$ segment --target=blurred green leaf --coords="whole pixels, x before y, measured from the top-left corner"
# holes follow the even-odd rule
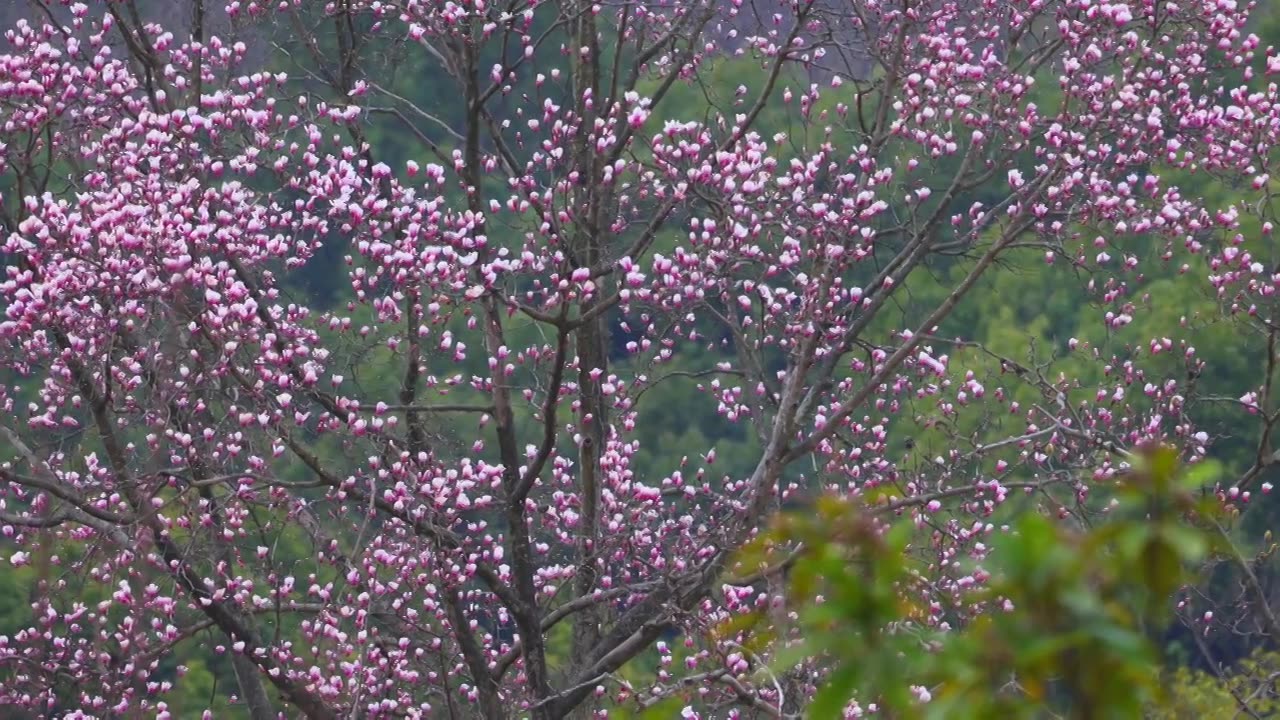
[[[982,564],[992,575],[985,587],[967,597],[1009,603],[1006,610],[992,608],[946,632],[903,632],[903,624],[926,614],[917,598],[920,581],[906,561],[911,543],[920,538],[913,522],[878,525],[867,506],[833,498],[819,498],[809,514],[781,517],[774,530],[742,553],[743,567],[758,567],[763,547],[776,556],[785,545],[801,548],[788,578],[788,595],[799,604],[797,615],[804,639],[773,654],[779,670],[807,662],[826,668],[825,681],[808,714],[813,718],[838,717],[850,699],[876,703],[892,717],[943,717],[950,718],[1033,717],[1052,706],[1075,707],[1076,717],[1130,717],[1157,696],[1155,649],[1143,628],[1169,614],[1170,594],[1189,579],[1191,565],[1203,557],[1209,543],[1202,529],[1186,520],[1193,507],[1176,453],[1163,447],[1145,450],[1118,488],[1123,501],[1102,523],[1087,529],[1075,529],[1035,511],[1023,514],[993,541],[993,552]],[[935,688],[934,702],[922,704],[908,689],[914,685]],[[1210,477],[1203,466],[1197,469],[1196,483]]]

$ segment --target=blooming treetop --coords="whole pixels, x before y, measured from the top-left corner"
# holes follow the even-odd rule
[[[8,563],[42,568],[29,626],[0,640],[1,698],[39,713],[167,713],[176,680],[167,664],[195,642],[232,657],[237,694],[254,715],[550,717],[685,696],[688,713],[794,715],[822,676],[818,666],[763,680],[743,639],[709,632],[743,611],[786,608],[775,579],[787,560],[727,577],[735,553],[780,503],[817,491],[865,497],[884,515],[916,518],[928,626],[967,618],[995,515],[1011,499],[1035,494],[1056,512],[1086,512],[1089,488],[1124,468],[1125,448],[1162,439],[1196,456],[1208,441],[1184,412],[1188,381],[1158,364],[1173,354],[1181,372],[1199,363],[1178,322],[1122,351],[1069,341],[1098,374],[1059,376],[944,333],[953,311],[980,300],[982,279],[1020,257],[1055,262],[1063,283],[1090,283],[1114,332],[1154,305],[1142,292],[1148,267],[1210,262],[1212,288],[1228,307],[1255,314],[1276,286],[1240,227],[1248,207],[1208,207],[1166,179],[1190,171],[1241,179],[1261,196],[1280,117],[1279,58],[1260,49],[1237,2],[962,1],[648,2],[370,0],[191,2],[190,22],[160,27],[130,1],[52,6],[7,30],[0,66],[5,274],[0,290],[4,366],[0,514]],[[680,402],[707,405],[744,451],[683,457],[641,442],[648,402],[669,382],[693,389]],[[334,302],[320,302],[290,282],[335,252],[348,279]],[[955,440],[938,457],[904,458],[900,447],[925,409]],[[921,303],[903,289],[946,262],[955,282]],[[410,92],[426,76],[450,89],[424,106]],[[658,659],[651,672],[620,674],[642,652]],[[270,48],[296,65],[288,73],[260,58]],[[1013,387],[1030,385],[1038,402],[1016,402]]]

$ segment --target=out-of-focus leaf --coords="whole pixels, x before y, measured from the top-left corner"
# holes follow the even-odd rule
[[[805,641],[776,651],[774,667],[788,668],[820,657],[830,673],[809,712],[812,718],[838,717],[850,698],[874,702],[893,717],[925,717],[952,720],[1037,717],[1037,709],[1066,697],[1098,717],[1132,717],[1154,693],[1154,651],[1141,623],[1168,612],[1168,595],[1186,581],[1188,565],[1202,557],[1209,545],[1204,534],[1185,517],[1195,507],[1185,488],[1208,480],[1215,469],[1203,464],[1190,479],[1179,474],[1177,453],[1164,447],[1145,450],[1119,486],[1123,502],[1102,524],[1078,530],[1036,512],[1024,514],[994,541],[990,583],[965,595],[969,603],[985,598],[1010,605],[1008,610],[992,610],[948,632],[919,637],[900,630],[913,617],[929,621],[930,610],[914,598],[919,581],[906,564],[907,550],[919,537],[913,522],[882,527],[857,504],[830,498],[819,499],[808,514],[789,516],[778,523],[770,542],[804,542],[804,547],[789,575],[788,596],[801,604],[798,614]],[[933,702],[922,706],[907,689],[914,683],[925,683],[936,693]],[[820,595],[824,602],[804,606],[804,601]]]

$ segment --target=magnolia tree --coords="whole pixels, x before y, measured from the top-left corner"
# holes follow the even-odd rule
[[[38,571],[25,628],[0,638],[0,699],[39,714],[166,714],[194,647],[229,660],[236,682],[219,690],[254,716],[566,717],[679,700],[687,716],[794,716],[823,679],[820,661],[776,673],[731,620],[761,609],[788,623],[780,581],[796,548],[779,545],[760,566],[742,567],[737,554],[779,507],[823,492],[864,499],[882,516],[914,519],[920,626],[946,628],[992,608],[965,599],[987,579],[980,562],[1007,506],[1087,519],[1091,490],[1125,468],[1127,450],[1151,440],[1174,444],[1193,461],[1209,441],[1187,408],[1201,363],[1185,338],[1190,323],[1143,293],[1148,272],[1177,266],[1234,315],[1267,331],[1273,280],[1241,223],[1269,212],[1267,167],[1280,120],[1280,98],[1264,76],[1280,65],[1246,30],[1247,9],[1231,0],[1165,2],[866,0],[749,1],[407,0],[192,0],[154,20],[143,3],[36,0],[7,31],[1,65],[3,236],[0,516],[6,562]],[[977,344],[948,322],[957,310],[1017,302],[983,294],[984,277],[1051,262],[1058,282],[1094,292],[1108,334],[1159,309],[1160,333],[1113,346],[1061,338],[1059,351],[1092,370],[1070,374]],[[707,438],[739,437],[733,453],[685,455],[640,439],[654,399],[713,409]],[[1194,170],[1239,183],[1239,206],[1208,207],[1168,179]],[[298,284],[327,257],[345,277],[329,300]],[[1261,414],[1270,430],[1270,354],[1266,385],[1232,403]],[[928,429],[948,440],[924,456],[904,440]]]

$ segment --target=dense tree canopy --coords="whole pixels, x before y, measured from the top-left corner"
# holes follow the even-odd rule
[[[895,573],[870,572],[888,591],[869,600],[858,633],[906,628],[961,649],[988,624],[1032,637],[1045,626],[983,620],[1034,598],[1035,563],[1057,557],[1062,592],[1133,591],[1122,582],[1141,559],[1104,530],[1135,478],[1135,458],[1162,445],[1221,516],[1178,496],[1177,511],[1216,539],[1206,555],[1162,514],[1154,535],[1121,523],[1169,564],[1150,579],[1175,620],[1141,631],[1171,647],[1166,660],[1220,673],[1277,638],[1269,555],[1278,344],[1272,165],[1280,117],[1272,21],[1236,0],[685,0],[182,0],[32,1],[9,12],[0,64],[0,218],[5,274],[0,283],[0,555],[15,592],[0,592],[0,701],[41,715],[240,714],[252,717],[584,717],[674,707],[688,718],[801,716],[843,665],[823,646],[789,575],[814,552],[814,536],[761,533],[777,512],[856,507],[859,542],[892,537]],[[850,716],[905,693],[928,705],[924,666],[838,699]],[[1097,571],[1046,551],[1061,528],[1087,533],[1116,564]],[[1184,668],[1185,702],[1275,702],[1231,679],[1208,691]]]

